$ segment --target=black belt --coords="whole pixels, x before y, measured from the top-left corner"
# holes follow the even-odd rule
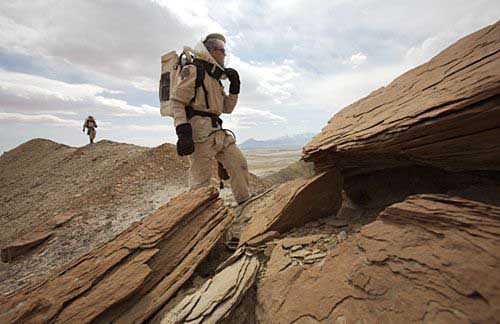
[[[222,127],[222,123],[223,123],[222,119],[217,115],[213,113],[197,110],[193,109],[190,105],[185,108],[186,112],[186,115],[187,119],[191,119],[192,117],[197,116],[210,117],[212,122],[212,126],[213,128],[217,128],[218,126]]]

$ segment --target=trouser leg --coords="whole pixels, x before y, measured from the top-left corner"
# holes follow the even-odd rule
[[[230,177],[230,184],[233,195],[237,203],[240,203],[246,200],[250,197],[249,186],[249,173],[246,159],[241,151],[237,147],[235,144],[230,144],[225,147],[215,156],[218,161],[222,163],[224,167],[227,171]]]
[[[211,185],[212,165],[213,161],[214,153],[212,149],[212,143],[211,139],[201,143],[195,143],[195,148],[193,153],[189,157],[190,166],[189,175],[189,187],[191,190]]]
[[[90,143],[93,143],[96,136],[96,131],[94,129],[90,129],[89,135],[90,139]]]

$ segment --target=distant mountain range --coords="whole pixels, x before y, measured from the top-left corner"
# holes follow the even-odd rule
[[[245,150],[256,149],[300,149],[316,135],[313,133],[302,133],[304,134],[289,135],[268,140],[257,140],[252,138],[245,141],[239,145],[240,148]]]

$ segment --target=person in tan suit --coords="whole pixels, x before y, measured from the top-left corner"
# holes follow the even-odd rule
[[[226,130],[222,128],[222,121],[219,116],[224,113],[229,114],[233,112],[237,103],[240,90],[240,79],[237,71],[233,69],[224,67],[224,60],[226,55],[225,48],[226,41],[223,35],[217,34],[210,34],[193,48],[195,58],[192,64],[185,65],[182,69],[172,92],[171,104],[176,132],[178,136],[177,147],[178,154],[182,156],[188,155],[190,163],[190,189],[211,185],[211,167],[214,157],[219,163],[219,174],[226,169],[228,175],[233,195],[237,203],[241,204],[250,198],[249,185],[249,173],[246,159],[236,145],[234,137]],[[226,78],[230,81],[229,94],[225,93],[224,88],[220,80]],[[196,80],[200,73],[204,73],[200,88],[196,86]]]
[[[96,136],[96,132],[95,128],[97,128],[97,124],[94,117],[92,116],[88,116],[85,121],[83,125],[83,130],[81,131],[85,132],[85,129],[87,129],[87,133],[89,137],[91,145],[92,144],[93,144]]]

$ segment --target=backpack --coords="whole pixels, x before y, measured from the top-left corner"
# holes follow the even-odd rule
[[[161,77],[159,83],[159,89],[160,111],[161,116],[166,117],[168,116],[173,117],[173,113],[170,104],[170,99],[174,85],[183,67],[191,64],[196,66],[197,72],[195,84],[195,97],[196,95],[196,90],[200,87],[202,87],[205,93],[205,97],[207,96],[207,92],[203,83],[205,72],[205,68],[203,64],[199,64],[195,58],[194,60],[189,48],[184,47],[183,52],[179,55],[174,51],[169,52],[161,57]]]

